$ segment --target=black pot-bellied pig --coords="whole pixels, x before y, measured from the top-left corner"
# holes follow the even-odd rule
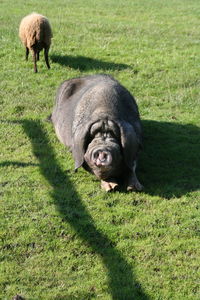
[[[116,190],[121,182],[125,182],[127,190],[142,190],[142,186],[139,182],[135,174],[136,162],[139,150],[141,146],[141,127],[138,109],[135,100],[127,90],[117,81],[109,75],[93,75],[89,76],[77,78],[64,81],[59,88],[56,97],[56,104],[51,117],[57,136],[62,143],[70,148],[75,162],[75,170],[82,166],[87,170],[96,175],[101,181],[101,187],[107,191]]]

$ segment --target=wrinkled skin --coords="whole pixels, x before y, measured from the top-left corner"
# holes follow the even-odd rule
[[[64,82],[59,88],[56,99],[56,105],[52,114],[51,119],[54,125],[57,136],[61,142],[70,148],[75,161],[75,170],[82,166],[88,171],[93,173],[97,178],[101,180],[101,188],[107,191],[112,191],[119,188],[119,184],[123,183],[128,191],[138,190],[139,192],[143,188],[137,179],[135,171],[137,158],[141,145],[141,128],[139,115],[136,103],[134,99],[127,90],[111,77],[106,75],[95,75],[85,77],[72,79]]]
[[[84,156],[85,161],[92,172],[98,178],[103,180],[107,180],[109,178],[115,177],[119,175],[120,173],[120,167],[122,167],[122,159],[121,150],[119,145],[116,141],[115,139],[108,137],[104,138],[100,137],[95,137],[88,146],[86,152]]]

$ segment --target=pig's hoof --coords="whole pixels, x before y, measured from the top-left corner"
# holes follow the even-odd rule
[[[116,191],[118,188],[118,183],[114,182],[101,181],[101,188],[107,192]]]
[[[142,186],[138,180],[137,182],[136,182],[133,184],[129,184],[127,187],[127,191],[131,191],[129,192],[136,191],[142,191],[144,189],[143,184]]]

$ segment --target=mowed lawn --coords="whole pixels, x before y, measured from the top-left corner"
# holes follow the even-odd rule
[[[10,300],[18,294],[29,300],[111,299],[116,300],[200,300],[200,294],[200,16],[200,0],[194,0],[62,0],[46,1],[0,0],[0,122],[1,126],[0,177],[0,300]],[[57,139],[52,125],[45,120],[52,111],[56,90],[62,81],[73,77],[105,72],[119,80],[136,98],[141,116],[144,135],[144,145],[140,157],[137,174],[145,189],[140,193],[127,193],[123,191],[108,194],[100,189],[100,182],[93,176],[82,169],[74,173],[74,164],[71,155]],[[38,73],[34,75],[32,58],[25,62],[25,50],[18,37],[18,29],[21,18],[34,11],[49,17],[54,35],[49,53],[51,69],[47,70],[42,53],[38,66]]]

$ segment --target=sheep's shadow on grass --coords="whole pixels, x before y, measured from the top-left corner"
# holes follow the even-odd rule
[[[142,121],[144,136],[144,148],[140,155],[139,168],[140,178],[145,187],[145,193],[153,195],[158,195],[166,198],[179,197],[189,192],[200,189],[200,129],[196,126],[189,124],[184,125],[172,122],[162,122],[147,120]]]
[[[130,68],[130,66],[125,64],[119,63],[117,63],[107,62],[92,58],[88,57],[80,56],[72,56],[68,55],[65,56],[57,54],[52,54],[51,57],[52,62],[57,63],[63,66],[65,66],[82,71],[95,70],[104,70],[102,71],[110,70],[114,71],[115,70],[121,70],[125,69]]]
[[[101,257],[103,262],[107,269],[109,287],[113,300],[131,299],[130,300],[136,299],[147,300],[149,298],[144,292],[139,282],[134,277],[132,270],[132,268],[123,257],[123,256],[115,247],[106,235],[97,230],[94,222],[73,186],[70,179],[58,164],[54,151],[50,144],[41,122],[30,120],[24,120],[17,122],[21,124],[32,145],[32,151],[39,161],[41,174],[45,177],[53,189],[52,196],[63,220],[71,224],[71,225],[76,231],[81,239],[86,243]],[[92,294],[84,295],[84,299],[89,299],[95,296],[93,291]]]
[[[29,162],[27,163],[15,161],[2,161],[4,162],[0,162],[0,167],[6,167],[10,166],[17,167],[23,167],[21,168],[25,167],[34,166],[38,166],[40,165]]]

